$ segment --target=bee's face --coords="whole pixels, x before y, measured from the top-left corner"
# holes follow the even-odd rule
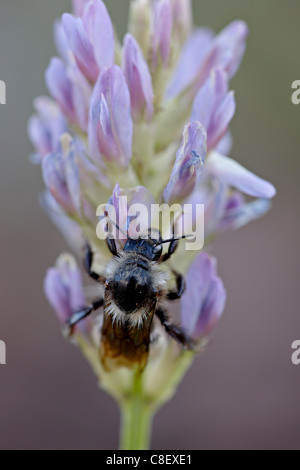
[[[142,261],[134,265],[134,264],[121,265],[115,273],[113,278],[109,283],[107,287],[111,294],[117,307],[121,309],[124,313],[129,314],[146,306],[155,299],[155,290],[153,286],[152,279],[146,260]]]
[[[162,245],[157,245],[158,240],[148,239],[129,239],[126,243],[124,249],[125,252],[131,252],[140,254],[144,256],[151,261],[157,261],[160,259],[162,252]]]

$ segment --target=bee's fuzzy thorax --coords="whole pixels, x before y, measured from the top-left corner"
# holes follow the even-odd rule
[[[167,283],[169,279],[169,275],[166,271],[162,271],[159,266],[156,262],[147,260],[141,255],[137,254],[127,253],[123,251],[119,253],[119,255],[112,258],[108,264],[106,270],[106,278],[108,279],[112,278],[117,270],[122,263],[127,264],[132,266],[135,262],[137,264],[141,261],[148,264],[149,270],[152,276],[154,289],[155,287],[157,291],[163,291],[167,289]]]
[[[149,288],[149,292],[155,292],[157,297],[162,295],[167,289],[167,284],[169,277],[168,273],[161,270],[159,266],[156,262],[150,261],[140,254],[122,252],[117,256],[113,257],[106,268],[108,302],[106,302],[106,313],[112,317],[113,322],[124,326],[126,324],[134,328],[141,328],[158,300],[145,297],[143,305],[139,305],[129,314],[117,304],[115,297],[110,291],[109,286],[116,283],[119,287],[125,278],[132,278],[137,284],[145,281],[145,276],[147,280],[147,288]]]

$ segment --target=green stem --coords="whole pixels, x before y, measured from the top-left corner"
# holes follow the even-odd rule
[[[135,385],[133,392],[121,405],[121,442],[120,444],[121,450],[146,450],[150,448],[151,431],[153,415],[153,409],[145,400],[142,394],[142,377],[139,373],[136,378]]]

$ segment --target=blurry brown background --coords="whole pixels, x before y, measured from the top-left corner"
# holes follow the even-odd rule
[[[272,210],[265,218],[235,233],[226,234],[216,244],[219,268],[229,293],[226,313],[214,336],[213,344],[204,355],[197,359],[175,397],[155,418],[152,448],[160,449],[300,449],[300,368],[291,364],[291,342],[300,338],[299,233],[300,108],[291,103],[291,82],[300,78],[299,29],[300,5],[299,0],[271,0],[242,2],[238,0],[196,0],[194,4],[196,22],[219,30],[234,18],[242,18],[248,22],[251,31],[246,57],[240,71],[231,84],[236,93],[238,108],[232,127],[235,139],[233,156],[246,166],[275,183],[279,193]],[[7,343],[7,366],[0,366],[0,449],[111,449],[117,447],[118,429],[118,411],[113,401],[97,388],[93,375],[78,351],[62,339],[56,318],[43,295],[42,284],[46,269],[66,247],[65,242],[39,207],[37,198],[43,187],[39,168],[29,165],[28,156],[32,150],[26,134],[27,121],[32,111],[32,98],[46,92],[43,75],[50,58],[55,52],[52,37],[52,21],[69,8],[69,0],[0,0],[0,78],[7,84],[7,106],[0,106],[1,198],[1,281],[0,339]],[[128,0],[108,0],[107,4],[121,35],[125,33]]]

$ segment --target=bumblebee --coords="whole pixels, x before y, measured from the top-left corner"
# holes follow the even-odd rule
[[[168,274],[160,268],[160,264],[168,261],[177,248],[180,239],[174,238],[167,240],[162,240],[160,233],[154,240],[149,233],[148,238],[130,238],[127,234],[127,239],[123,250],[118,252],[115,239],[108,236],[106,240],[108,248],[113,256],[109,262],[104,276],[92,271],[94,255],[89,245],[87,245],[84,263],[85,268],[90,277],[104,286],[104,296],[94,301],[89,306],[74,314],[69,321],[68,325],[72,333],[76,324],[103,306],[104,312],[101,335],[100,356],[102,363],[106,370],[120,366],[131,367],[136,364],[142,371],[147,362],[152,332],[154,328],[154,315],[158,318],[168,335],[186,348],[192,348],[193,344],[181,328],[170,322],[167,313],[161,304],[167,300],[172,301],[180,298],[185,290],[184,276],[173,270],[177,287],[175,291],[168,291]],[[163,255],[163,247],[164,243],[169,243],[168,252]]]

